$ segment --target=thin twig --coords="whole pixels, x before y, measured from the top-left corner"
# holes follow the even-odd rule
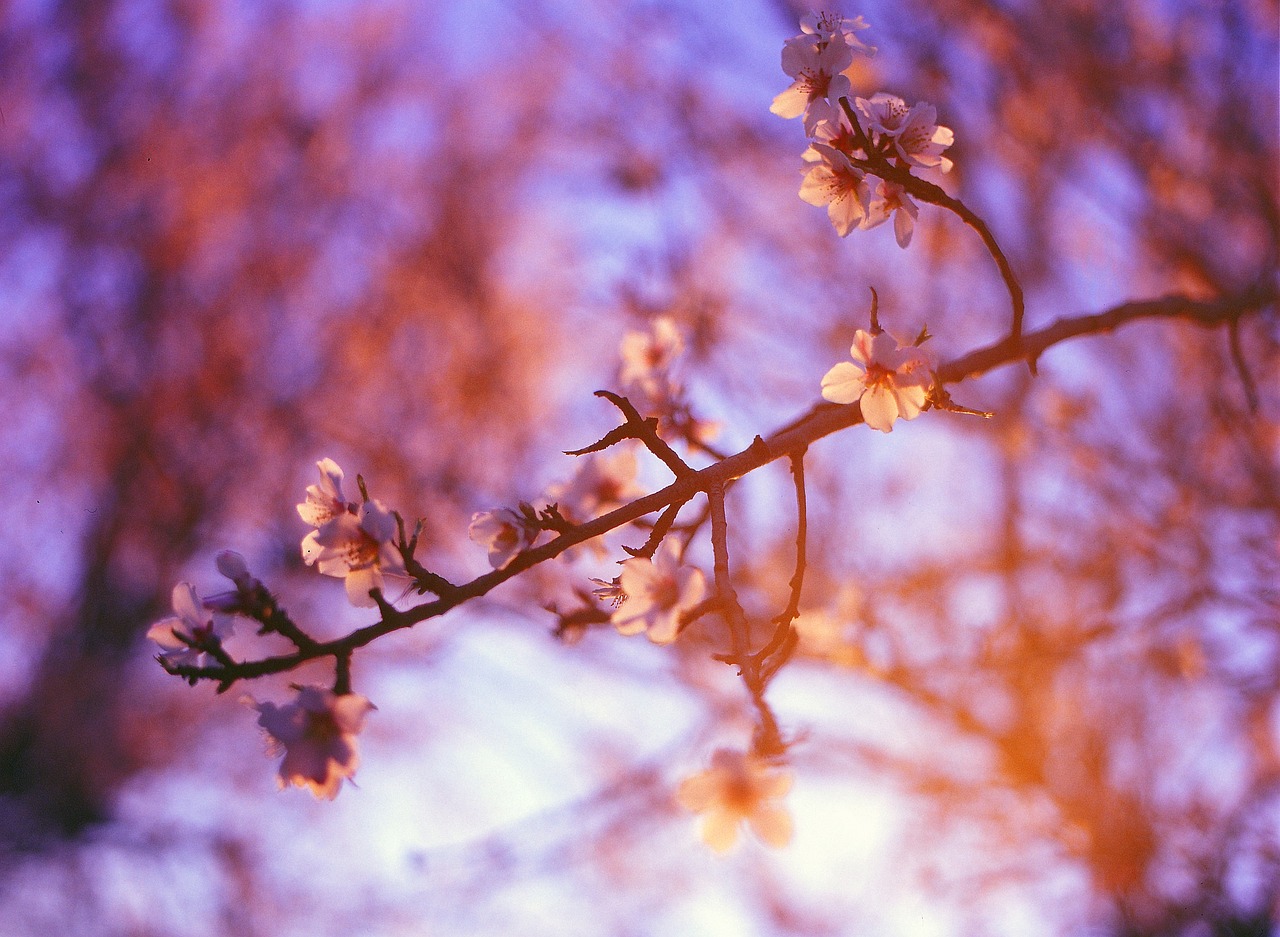
[[[648,538],[643,546],[639,548],[633,548],[623,545],[622,549],[633,557],[642,557],[651,559],[660,543],[669,532],[679,512],[686,502],[676,502],[668,507],[654,524]]]
[[[1229,323],[1228,330],[1230,354],[1243,388],[1248,408],[1251,414],[1257,414],[1259,407],[1259,400],[1257,388],[1244,356],[1241,344],[1239,330],[1239,319],[1234,319]]]
[[[908,168],[895,166],[872,148],[847,97],[841,97],[840,103],[854,129],[855,136],[866,155],[866,159],[851,159],[854,165],[901,186],[909,193],[924,202],[936,205],[952,212],[977,233],[997,266],[1010,298],[1012,309],[1012,320],[1009,338],[1015,342],[1021,337],[1025,312],[1025,297],[1021,286],[1007,258],[985,221],[957,198],[951,196],[938,186],[913,175]],[[1035,359],[1030,357],[1028,361],[1034,371]]]

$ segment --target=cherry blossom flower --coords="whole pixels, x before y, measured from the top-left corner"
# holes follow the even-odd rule
[[[815,143],[810,148],[820,156],[820,161],[812,164],[808,170],[800,188],[800,197],[808,203],[820,207],[826,204],[829,217],[837,233],[843,237],[859,225],[867,213],[870,193],[863,171],[853,166],[845,154],[825,144]]]
[[[165,662],[178,666],[188,665],[203,666],[208,656],[204,648],[228,638],[233,630],[233,619],[228,615],[207,610],[199,599],[192,585],[184,582],[175,586],[172,593],[172,606],[176,616],[161,620],[149,629],[147,637],[158,645]]]
[[[860,224],[860,228],[869,229],[878,226],[893,216],[895,236],[900,247],[906,249],[912,238],[915,220],[918,216],[918,207],[901,185],[887,180],[881,180],[871,201],[867,214]]]
[[[344,513],[334,517],[303,541],[303,557],[307,565],[316,565],[321,574],[344,578],[349,601],[357,607],[371,607],[376,604],[369,594],[371,590],[384,588],[384,572],[401,575],[405,573],[403,559],[393,542],[396,531],[395,517],[377,499],[362,503],[356,514]]]
[[[615,509],[645,493],[636,483],[637,466],[635,454],[631,449],[616,449],[609,453],[598,453],[580,457],[577,471],[569,482],[550,486],[547,498],[556,503],[562,515],[573,524],[581,523]]]
[[[679,634],[682,614],[702,601],[706,593],[705,578],[700,569],[682,564],[678,547],[669,540],[660,545],[653,558],[635,557],[623,562],[618,586],[626,598],[613,612],[611,620],[620,634],[631,635],[646,632],[652,643],[663,644],[672,643]]]
[[[868,29],[869,25],[861,15],[851,19],[827,10],[804,15],[799,22],[802,33],[816,36],[822,41],[829,41],[838,34],[852,50],[869,56],[875,54],[877,48],[869,45],[857,37],[856,33]]]
[[[501,569],[520,551],[532,545],[539,532],[539,528],[523,515],[507,508],[475,513],[472,517],[468,530],[469,538],[487,548],[490,565],[495,569]]]
[[[342,492],[343,471],[332,459],[324,458],[316,463],[321,475],[320,483],[307,486],[305,501],[297,505],[297,510],[302,519],[313,527],[320,527],[338,516],[349,512],[350,508]]]
[[[857,330],[851,349],[852,362],[841,362],[832,367],[822,379],[822,393],[825,400],[846,405],[859,400],[864,419],[868,426],[889,433],[896,418],[910,420],[919,415],[927,399],[929,362],[923,352],[915,346],[903,347],[886,331],[874,336],[862,330]]]
[[[359,762],[356,736],[362,729],[368,713],[375,708],[365,697],[350,693],[340,695],[319,686],[296,686],[296,701],[281,706],[244,699],[259,712],[258,724],[268,733],[268,747],[271,754],[284,756],[279,768],[278,784],[282,789],[290,785],[307,788],[316,798],[335,799],[344,779],[353,777]]]
[[[855,98],[855,107],[867,119],[870,130],[891,140],[898,156],[904,163],[921,168],[940,168],[942,172],[949,172],[953,165],[951,159],[941,156],[941,152],[955,143],[952,129],[937,125],[937,112],[933,105],[922,102],[910,107],[899,97],[879,92],[870,99]]]
[[[677,802],[689,811],[701,814],[700,837],[715,852],[724,854],[735,846],[743,821],[767,845],[777,848],[787,845],[793,836],[793,823],[789,812],[778,801],[791,789],[792,777],[789,772],[773,769],[761,759],[743,752],[727,749],[714,752],[709,769],[683,780],[676,794]]]
[[[853,50],[846,42],[842,34],[826,39],[813,34],[803,34],[787,41],[784,45],[782,55],[782,69],[794,81],[788,88],[775,97],[770,109],[772,113],[788,119],[803,116],[806,134],[812,135],[818,119],[811,110],[811,105],[820,100],[836,101],[851,94],[851,85],[848,77],[841,73],[853,63]]]
[[[619,373],[619,381],[625,394],[639,394],[646,403],[661,405],[668,402],[676,395],[677,389],[670,377],[671,367],[684,350],[683,337],[671,316],[659,316],[654,319],[650,330],[627,332],[620,345],[621,366]]]
[[[824,101],[815,102],[814,113],[817,118],[813,135],[813,142],[824,144],[851,157],[860,157],[864,155],[858,145],[848,115],[840,105]],[[811,145],[802,155],[806,162],[817,162],[823,159],[822,155]]]

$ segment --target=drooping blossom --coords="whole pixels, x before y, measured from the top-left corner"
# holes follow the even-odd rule
[[[376,603],[369,594],[372,589],[384,589],[384,572],[402,576],[405,572],[403,559],[394,543],[397,527],[394,517],[379,500],[373,499],[362,504],[356,513],[343,513],[331,519],[303,541],[303,557],[307,565],[315,565],[322,574],[344,578],[349,601],[357,607],[373,607]]]
[[[368,713],[375,708],[365,697],[350,693],[340,695],[319,686],[297,686],[297,699],[282,706],[245,699],[259,712],[258,723],[268,734],[268,747],[272,755],[284,754],[279,770],[278,783],[281,788],[291,785],[307,788],[316,798],[335,799],[344,779],[353,777],[359,763],[357,739]]]
[[[672,643],[679,634],[682,614],[700,603],[706,595],[706,585],[703,573],[695,567],[683,565],[678,547],[669,539],[660,545],[653,558],[635,557],[623,562],[618,586],[626,598],[611,615],[611,621],[620,634],[629,635],[645,632],[652,642],[662,644]]]
[[[625,334],[619,348],[621,363],[618,378],[624,394],[639,396],[644,404],[661,406],[669,402],[676,394],[677,389],[671,378],[671,368],[684,349],[683,338],[674,320],[669,316],[657,316],[648,331],[632,331]]]
[[[911,241],[919,208],[902,186],[888,180],[881,180],[871,200],[867,213],[859,227],[866,229],[878,226],[893,216],[895,237],[900,247],[905,249]]]
[[[501,569],[520,551],[532,545],[540,530],[525,516],[509,508],[502,508],[489,511],[474,513],[468,529],[470,539],[486,548],[490,565],[495,569]]]
[[[806,173],[800,189],[800,197],[808,203],[820,207],[826,204],[829,217],[837,233],[843,237],[859,225],[866,216],[869,206],[870,188],[865,179],[865,172],[853,166],[845,154],[825,144],[815,143],[810,148],[819,155],[819,161],[812,163]]]
[[[789,812],[779,801],[791,789],[792,777],[789,772],[772,768],[767,762],[748,753],[722,748],[713,754],[710,768],[683,780],[676,794],[678,803],[687,810],[701,814],[700,837],[715,852],[723,854],[736,844],[743,822],[767,845],[777,848],[787,845],[793,836],[793,823]]]
[[[902,98],[880,92],[870,99],[856,98],[855,106],[868,122],[868,129],[881,137],[891,140],[896,153],[903,162],[921,168],[940,168],[942,172],[949,172],[954,164],[940,153],[955,143],[952,129],[937,125],[937,112],[933,105],[920,102],[909,108]]]
[[[864,419],[868,426],[886,432],[891,431],[893,422],[899,418],[910,420],[919,415],[926,402],[929,382],[929,361],[921,350],[913,346],[903,347],[886,331],[874,336],[862,330],[857,330],[851,349],[852,362],[841,362],[832,367],[822,379],[822,395],[826,400],[841,404],[850,404],[859,401]]]
[[[596,453],[579,457],[575,474],[568,482],[552,485],[548,490],[548,498],[556,503],[562,515],[572,523],[581,523],[608,512],[645,493],[636,483],[637,464],[634,452],[630,449],[615,449],[607,453]]]
[[[176,616],[164,619],[152,626],[146,636],[158,645],[165,662],[177,666],[189,665],[203,666],[208,656],[206,648],[229,637],[234,629],[232,616],[208,610],[200,600],[193,586],[185,582],[175,585],[172,594],[172,606]]]

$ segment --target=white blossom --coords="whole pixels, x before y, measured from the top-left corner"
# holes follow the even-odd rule
[[[348,599],[355,606],[370,607],[376,604],[369,594],[372,589],[384,589],[384,573],[403,575],[405,571],[402,557],[393,543],[397,528],[394,517],[379,500],[374,499],[362,504],[356,514],[344,513],[333,518],[303,540],[302,550],[304,561],[309,565],[315,565],[322,574],[337,577],[344,577]]]
[[[475,513],[472,517],[468,530],[470,539],[486,548],[490,565],[495,569],[501,569],[520,551],[532,545],[539,532],[539,528],[523,515],[507,508]]]
[[[284,755],[279,767],[278,782],[281,788],[291,785],[307,788],[316,798],[335,799],[344,780],[351,778],[358,767],[359,757],[356,737],[362,729],[368,713],[375,708],[365,697],[351,693],[340,695],[319,686],[298,686],[296,700],[283,706],[246,699],[259,713],[258,723],[268,734],[269,752]]]
[[[899,418],[910,420],[919,415],[927,400],[929,363],[923,352],[915,346],[903,347],[886,331],[874,336],[862,330],[857,330],[851,349],[852,362],[841,362],[832,367],[822,379],[822,396],[833,403],[850,404],[859,400],[864,419],[868,426],[886,432],[891,431],[893,422]]]
[[[172,593],[172,606],[176,616],[164,619],[152,626],[147,633],[147,638],[155,642],[161,649],[161,655],[169,664],[203,666],[208,655],[201,647],[228,638],[234,629],[232,616],[208,610],[201,602],[193,586],[184,582],[176,585]]]
[[[829,217],[837,233],[843,237],[859,225],[867,214],[871,190],[865,179],[865,173],[853,165],[845,154],[825,144],[814,143],[811,148],[819,156],[819,161],[811,164],[802,183],[799,194],[804,201],[819,207],[826,205]]]
[[[954,135],[951,129],[937,124],[937,112],[933,105],[922,102],[908,107],[903,99],[884,93],[878,93],[869,99],[857,98],[854,105],[867,121],[871,131],[891,140],[895,151],[903,162],[921,168],[940,168],[942,172],[949,172],[953,165],[951,160],[941,155],[942,151],[954,144]]]

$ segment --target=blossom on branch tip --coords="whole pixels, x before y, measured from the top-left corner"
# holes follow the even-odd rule
[[[829,217],[837,233],[843,237],[859,225],[866,216],[869,208],[870,190],[863,171],[853,166],[848,156],[830,146],[815,142],[810,148],[820,159],[809,166],[800,189],[800,197],[808,203],[820,207],[826,204]]]
[[[747,753],[721,748],[714,753],[708,769],[684,780],[678,788],[676,799],[687,810],[701,814],[700,837],[715,852],[723,854],[735,846],[743,821],[767,845],[777,848],[787,845],[793,836],[793,823],[789,812],[777,801],[786,795],[793,783],[790,772],[772,769],[766,761]]]
[[[245,698],[246,702],[259,712],[258,723],[268,734],[268,745],[271,755],[285,755],[279,767],[278,784],[282,788],[292,785],[307,788],[316,798],[335,799],[344,780],[353,777],[359,762],[356,736],[362,729],[368,713],[375,708],[365,697],[350,693],[340,695],[318,686],[296,686],[297,700],[281,706]]]
[[[862,41],[856,33],[868,29],[869,25],[861,15],[850,19],[838,13],[826,11],[807,14],[800,19],[800,26],[802,33],[816,36],[823,41],[829,41],[838,35],[853,50],[869,56],[875,54],[876,48]]]
[[[825,400],[840,404],[859,402],[863,417],[868,426],[886,432],[891,431],[893,422],[899,418],[909,420],[919,415],[925,405],[930,381],[928,359],[920,349],[914,346],[903,347],[886,331],[874,336],[865,331],[857,330],[851,349],[852,362],[841,362],[832,367],[822,379],[822,394]]]
[[[646,632],[652,643],[663,644],[674,642],[679,633],[682,614],[698,605],[706,595],[705,577],[700,569],[682,564],[679,548],[669,539],[659,546],[653,558],[634,557],[622,563],[618,586],[625,599],[613,612],[610,619],[620,634],[630,635]]]
[[[369,592],[374,589],[384,589],[384,572],[396,575],[405,575],[404,559],[393,542],[397,528],[394,517],[379,500],[374,499],[363,503],[357,512],[338,515],[304,539],[302,552],[306,565],[316,565],[321,574],[344,578],[349,601],[357,607],[371,607],[376,604]]]
[[[161,620],[150,628],[146,636],[160,647],[162,657],[166,663],[178,666],[188,665],[203,666],[207,657],[207,648],[229,637],[233,630],[233,621],[231,617],[220,612],[210,612],[200,601],[193,587],[184,581],[175,586],[172,593],[172,606],[176,616]]]
[[[803,34],[787,41],[784,45],[782,55],[782,70],[794,80],[789,87],[775,97],[770,109],[772,113],[785,118],[803,117],[806,134],[812,134],[818,119],[811,106],[821,100],[837,101],[852,94],[849,77],[841,73],[853,63],[853,51],[841,35],[827,39],[811,34]]]
[[[954,134],[951,129],[937,124],[937,112],[933,105],[922,102],[908,107],[903,99],[884,93],[878,93],[869,99],[855,98],[855,106],[867,121],[869,130],[890,141],[897,156],[905,163],[920,168],[940,168],[945,174],[954,166],[951,160],[941,155],[942,151],[954,144]]]
[[[473,514],[468,530],[469,539],[487,548],[490,565],[495,569],[501,569],[520,551],[532,545],[540,530],[526,517],[508,508],[503,508]]]
[[[337,517],[350,512],[350,507],[342,492],[343,471],[332,459],[324,458],[316,463],[320,473],[320,483],[307,486],[305,501],[297,505],[297,510],[303,521],[314,527],[320,527]]]

